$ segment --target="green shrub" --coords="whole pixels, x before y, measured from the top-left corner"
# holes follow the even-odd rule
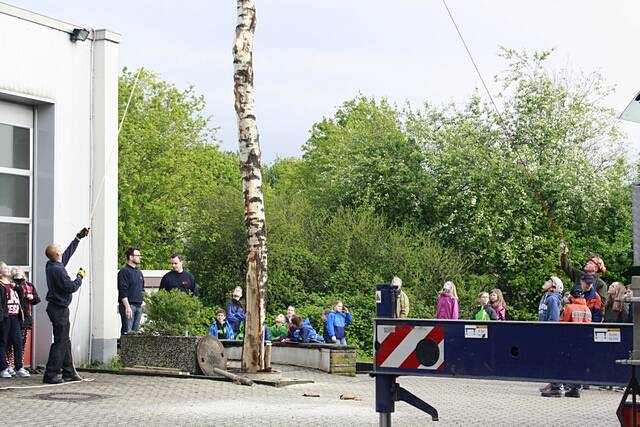
[[[90,363],[83,363],[80,367],[85,369],[89,368],[94,369],[99,369],[115,371],[119,371],[121,368],[121,362],[120,357],[117,352],[112,359],[108,362],[95,361],[95,360]]]
[[[175,289],[170,292],[162,291],[145,294],[147,321],[144,325],[144,332],[148,333],[173,336],[183,336],[187,331],[190,336],[200,336],[207,335],[209,326],[215,316],[212,308],[204,306],[200,299]]]

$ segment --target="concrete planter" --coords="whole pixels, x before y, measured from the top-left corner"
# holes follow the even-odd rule
[[[137,366],[144,366],[179,369],[180,371],[199,374],[196,351],[198,340],[202,337],[162,336],[136,335],[121,336],[120,358],[123,367],[130,368]],[[356,375],[356,346],[338,346],[330,344],[302,343],[290,343],[272,342],[271,359],[272,364],[292,365],[322,370],[331,374],[352,376]],[[219,340],[224,344],[227,360],[241,360],[243,341],[232,340]]]
[[[333,374],[340,375],[355,376],[356,372],[356,353],[357,347],[353,346],[339,346],[330,344],[308,343],[310,344],[298,343],[290,343],[272,342],[271,359],[272,364],[276,364],[291,365],[317,369]],[[242,341],[221,340],[225,348],[225,353],[228,360],[240,360],[242,349]]]
[[[120,358],[123,367],[147,366],[178,369],[184,372],[188,372],[192,374],[198,374],[196,350],[197,344],[200,337],[166,336],[134,335],[126,335],[121,337],[120,346]]]

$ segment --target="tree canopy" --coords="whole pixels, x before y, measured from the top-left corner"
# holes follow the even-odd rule
[[[202,206],[209,202],[211,194],[221,187],[238,185],[239,172],[234,156],[220,152],[215,142],[215,129],[210,127],[208,118],[203,116],[204,98],[195,94],[193,87],[182,90],[160,79],[156,74],[142,70],[119,136],[119,247],[122,255],[128,246],[138,246],[143,250],[144,268],[150,269],[167,267],[169,255],[174,251],[183,252],[188,237],[200,223],[210,221],[202,213]],[[125,69],[119,81],[119,109],[121,118],[138,74]]]

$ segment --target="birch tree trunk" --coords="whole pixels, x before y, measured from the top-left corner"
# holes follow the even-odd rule
[[[256,372],[264,367],[264,342],[265,301],[267,282],[267,257],[265,215],[263,202],[260,147],[254,107],[252,51],[256,21],[255,0],[237,0],[237,22],[235,39],[233,47],[235,108],[237,115],[239,134],[239,154],[245,206],[244,213],[247,243],[246,307],[245,332],[242,356],[242,370],[246,372]]]

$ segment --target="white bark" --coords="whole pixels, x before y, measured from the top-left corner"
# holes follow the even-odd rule
[[[237,21],[235,41],[233,46],[235,109],[237,114],[239,134],[239,155],[244,197],[247,247],[246,304],[245,333],[242,360],[242,371],[255,372],[263,368],[264,358],[264,346],[263,342],[265,313],[265,300],[267,284],[267,254],[265,216],[262,190],[261,157],[259,138],[254,109],[253,77],[252,54],[256,20],[254,0],[237,0]]]

